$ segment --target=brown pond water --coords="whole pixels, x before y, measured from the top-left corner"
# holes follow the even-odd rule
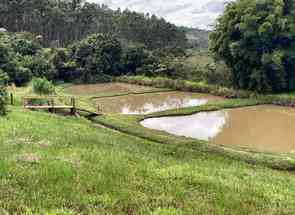
[[[106,83],[104,84],[91,84],[73,85],[66,88],[65,87],[65,92],[68,93],[76,95],[87,96],[93,96],[98,94],[101,95],[106,94],[127,93],[137,93],[157,90],[157,88],[149,87],[145,86],[135,85],[123,83]]]
[[[180,92],[168,92],[164,93],[157,93],[137,95],[132,95],[116,97],[96,99],[95,101],[102,111],[102,112],[109,113],[132,114],[146,114],[166,110],[170,109],[174,109],[184,107],[197,106],[205,104],[209,101],[223,100],[222,98],[205,94],[194,93]]]
[[[295,153],[295,108],[282,107],[266,105],[264,106],[260,106],[210,112],[203,112],[189,116],[156,118],[144,120],[141,124],[148,128],[165,131],[172,134],[180,136],[190,137],[203,140],[207,140],[214,144],[248,148],[262,152],[287,153]]]

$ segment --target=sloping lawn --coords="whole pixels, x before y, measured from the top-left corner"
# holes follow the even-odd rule
[[[203,152],[189,148],[166,144],[161,144],[110,130],[93,126],[90,122],[82,119],[66,118],[43,113],[24,111],[14,107],[7,117],[0,118],[0,208],[9,213],[28,214],[38,214],[42,212],[52,214],[148,214],[156,215],[161,214],[266,214],[291,214],[295,212],[295,179],[292,173],[276,171],[260,166],[249,165],[245,163],[212,153]]]

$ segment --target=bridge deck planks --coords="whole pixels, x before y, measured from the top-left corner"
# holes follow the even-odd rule
[[[53,105],[55,106],[48,105],[50,106],[35,106],[25,105],[25,108],[30,109],[71,109],[75,107],[73,106],[61,106],[55,105],[57,106]]]

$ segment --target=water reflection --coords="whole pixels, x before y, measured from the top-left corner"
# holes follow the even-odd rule
[[[174,134],[180,136],[190,137],[199,139],[204,140],[209,140],[215,137],[219,133],[221,132],[227,121],[228,117],[228,113],[224,111],[215,111],[217,112],[201,113],[189,116],[175,117],[171,117],[155,118],[144,120],[141,124],[145,127],[165,131],[169,133]]]
[[[201,113],[189,116],[177,117],[171,117],[148,119],[142,122],[142,125],[149,128],[165,131],[172,134],[205,140],[209,140],[210,142],[215,144],[249,148],[261,152],[295,153],[295,108],[283,107],[264,105],[265,106],[260,106],[213,112]]]
[[[165,110],[186,107],[205,105],[208,101],[212,101],[221,100],[221,98],[204,94],[193,93],[177,92],[170,92],[168,93],[160,93],[140,95],[126,96],[111,98],[98,99],[96,102],[101,108],[103,112],[111,113],[132,114],[146,114]]]

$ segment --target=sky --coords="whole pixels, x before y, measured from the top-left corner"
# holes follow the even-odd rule
[[[158,16],[163,17],[170,22],[175,24],[181,26],[195,27],[203,29],[210,29],[217,17],[223,12],[225,3],[231,0],[87,0],[90,2],[94,2],[107,5],[113,9],[121,8],[122,9],[128,8],[131,10],[153,14]]]

